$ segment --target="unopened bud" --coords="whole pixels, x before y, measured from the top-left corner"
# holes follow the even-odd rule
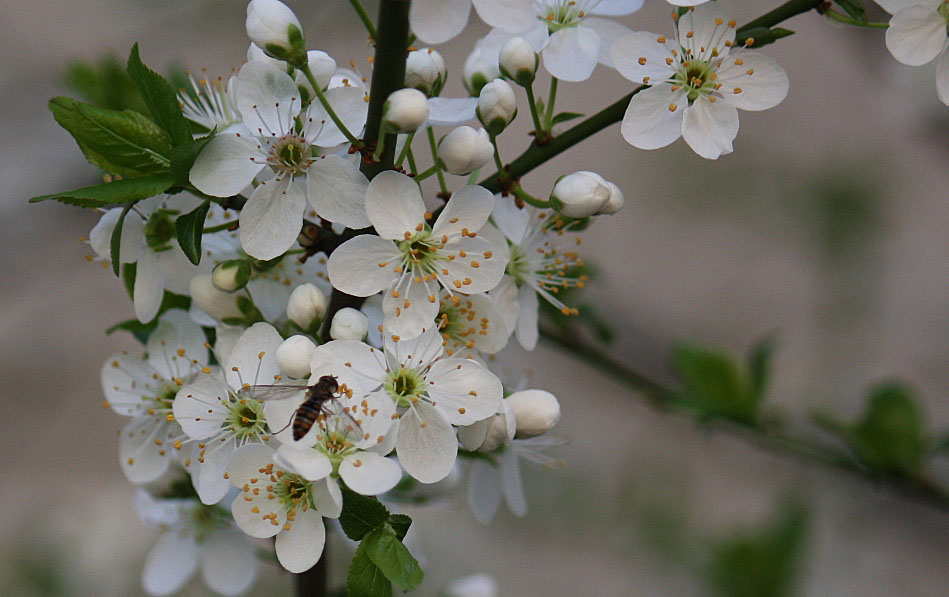
[[[282,373],[287,376],[296,379],[308,378],[311,373],[310,362],[316,346],[308,337],[301,335],[295,335],[286,339],[276,350],[275,359]]]
[[[474,129],[468,126],[459,126],[450,131],[440,142],[438,146],[438,155],[448,172],[458,175],[466,175],[483,166],[491,160],[493,153],[493,146],[487,133],[484,129]]]
[[[487,420],[487,432],[484,441],[478,451],[486,452],[490,452],[505,444],[513,438],[511,432],[513,427],[508,424],[507,418],[508,414],[503,413],[494,415]]]
[[[288,319],[297,325],[303,330],[309,330],[325,316],[329,301],[324,293],[316,286],[310,283],[306,283],[297,287],[292,291],[288,301],[287,312]]]
[[[251,265],[245,260],[236,259],[222,262],[216,265],[212,271],[212,282],[215,288],[224,292],[233,292],[242,288],[246,285],[250,278],[251,272]]]
[[[482,88],[489,82],[499,77],[500,73],[498,67],[488,62],[483,58],[481,49],[483,44],[480,40],[472,52],[467,58],[462,70],[463,82],[471,97],[478,97]]]
[[[289,7],[277,0],[251,0],[247,7],[247,15],[245,24],[248,37],[269,56],[300,66],[306,62],[306,54],[302,29],[299,21]]]
[[[607,182],[598,174],[587,171],[581,171],[560,177],[552,190],[550,201],[556,211],[570,218],[584,218],[598,213],[610,198],[610,189]]]
[[[508,40],[502,47],[499,54],[499,64],[501,73],[506,77],[525,87],[533,82],[538,65],[538,57],[531,45],[523,37],[515,37]]]
[[[330,330],[330,335],[333,339],[340,340],[362,340],[368,332],[369,325],[367,316],[358,310],[347,307],[338,311],[333,318]]]
[[[244,314],[239,307],[237,298],[244,295],[230,293],[219,290],[214,286],[211,274],[200,274],[191,279],[189,285],[189,291],[193,301],[196,305],[211,317],[222,322],[232,318],[243,318]]]
[[[384,105],[383,112],[383,125],[388,132],[395,133],[407,133],[412,132],[423,126],[428,118],[428,106],[426,96],[418,89],[405,88],[396,91],[389,95]]]
[[[559,420],[561,415],[560,405],[556,397],[548,391],[533,389],[517,392],[509,396],[506,401],[510,406],[516,420],[516,438],[523,438],[534,437],[545,433],[555,426]]]
[[[476,111],[479,119],[491,135],[496,136],[513,120],[517,113],[516,98],[513,88],[504,79],[496,79],[483,86],[480,92]]]
[[[321,90],[325,90],[329,86],[333,76],[336,73],[337,67],[335,60],[323,51],[312,50],[307,52],[307,61],[309,68]],[[301,72],[297,71],[296,76],[297,85],[305,90],[309,97],[315,97],[315,92],[306,76]]]
[[[610,195],[608,200],[600,209],[598,213],[610,215],[618,212],[624,206],[624,195],[618,186],[611,182],[607,181],[607,185],[610,190]]]
[[[409,53],[406,62],[405,86],[419,90],[427,96],[432,97],[439,95],[445,83],[447,71],[444,60],[440,53],[431,48],[425,48]]]

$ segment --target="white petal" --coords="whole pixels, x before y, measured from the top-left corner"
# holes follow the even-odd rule
[[[481,57],[491,65],[498,65],[500,49],[508,40],[515,36],[519,36],[525,39],[537,53],[542,51],[549,39],[548,27],[545,22],[538,20],[526,32],[510,32],[502,28],[493,28],[482,41],[481,48]]]
[[[463,448],[470,451],[477,450],[483,444],[487,434],[488,428],[488,420],[484,419],[467,426],[459,427],[457,431],[457,437]]]
[[[400,254],[393,242],[373,235],[360,235],[343,243],[331,255],[327,264],[329,278],[334,287],[348,294],[356,296],[369,296],[389,287],[398,276],[392,269],[401,265]]]
[[[275,358],[276,351],[283,339],[273,326],[263,321],[255,324],[246,330],[236,344],[225,366],[225,373],[228,384],[235,390],[240,389],[244,384],[257,385],[273,384],[280,370]]]
[[[291,522],[291,530],[284,530],[278,534],[275,543],[276,554],[279,561],[284,568],[293,573],[300,573],[309,569],[318,562],[322,554],[325,542],[325,528],[320,514],[314,509],[297,510],[295,520]]]
[[[566,81],[580,82],[588,79],[596,66],[600,50],[600,37],[595,31],[581,26],[564,28],[551,35],[546,46],[542,52],[544,67],[553,76]]]
[[[393,358],[389,361],[399,366],[419,370],[423,369],[443,353],[442,339],[436,327],[430,326],[416,338],[394,342],[391,335],[386,334],[385,343],[385,350]]]
[[[204,582],[211,589],[224,595],[238,595],[247,591],[253,584],[257,577],[258,561],[255,548],[239,531],[229,528],[213,531],[206,537],[201,550],[201,569]]]
[[[471,0],[415,0],[411,5],[409,15],[412,32],[421,40],[430,44],[438,44],[449,40],[461,33],[467,23],[471,5]]]
[[[379,442],[375,445],[368,448],[370,450],[380,455],[384,456],[389,454],[394,450],[396,443],[400,426],[400,419],[394,419],[382,442]],[[387,394],[385,398],[389,398]]]
[[[274,458],[274,462],[280,467],[300,475],[311,482],[322,479],[332,472],[333,466],[326,454],[309,447],[300,446],[293,443],[288,443],[280,446]]]
[[[492,299],[485,294],[472,295],[463,300],[468,304],[468,309],[476,313],[475,321],[482,322],[474,339],[477,350],[489,354],[497,353],[505,347],[510,336],[513,331],[513,326],[506,325],[505,319]]]
[[[311,360],[311,370],[315,376],[330,373],[340,376],[339,383],[345,383],[354,389],[355,393],[366,393],[377,389],[381,384],[385,376],[385,360],[381,352],[359,341],[345,340],[334,340],[316,347]]]
[[[339,467],[339,474],[350,489],[364,495],[378,495],[390,490],[400,481],[402,474],[399,464],[393,460],[371,452],[358,452],[358,453],[345,457]]]
[[[739,126],[738,114],[736,109],[722,101],[711,102],[703,99],[699,99],[686,109],[682,127],[682,137],[697,154],[707,159],[716,159],[720,156],[732,152],[732,142],[737,135]]]
[[[401,283],[394,287],[383,296],[382,307],[385,318],[385,327],[387,332],[400,337],[410,338],[418,336],[425,328],[431,329],[435,327],[434,320],[438,313],[439,305],[437,297],[440,291],[438,282],[432,280],[427,282],[420,276],[406,275],[401,279]]]
[[[947,42],[947,26],[946,19],[933,7],[922,5],[912,5],[897,12],[890,21],[885,37],[887,47],[891,53],[899,62],[909,65],[916,66],[928,63],[940,54]]]
[[[225,475],[230,464],[231,459],[237,448],[237,443],[235,439],[226,437],[209,442],[205,449],[198,451],[197,474],[192,471],[192,479],[200,499],[205,505],[212,505],[221,501],[231,488],[231,483]]]
[[[492,219],[496,227],[512,242],[516,244],[522,243],[528,231],[532,219],[533,211],[530,207],[518,208],[512,197],[497,197],[492,215]]]
[[[343,500],[341,490],[338,483],[335,478],[330,475],[321,480],[316,482],[311,485],[312,491],[311,495],[317,510],[323,517],[330,518],[338,518],[342,511]]]
[[[893,14],[909,6],[923,4],[935,7],[942,3],[945,0],[875,0],[877,4],[889,13]]]
[[[489,222],[479,230],[477,235],[491,243],[497,250],[497,254],[506,264],[509,260],[510,254],[510,250],[506,236],[495,226]]]
[[[949,47],[941,53],[937,63],[936,72],[937,93],[939,98],[944,104],[949,105]]]
[[[655,149],[669,145],[681,136],[683,116],[687,104],[685,92],[681,90],[677,92],[672,91],[672,86],[668,84],[659,84],[637,93],[631,100],[623,119],[621,130],[624,139],[633,146],[642,149]]]
[[[262,538],[272,537],[281,531],[286,518],[286,511],[274,500],[269,500],[263,495],[254,495],[249,491],[240,493],[233,501],[230,507],[235,521],[242,531],[253,537]],[[248,444],[235,451],[227,470],[230,481],[235,487],[241,487],[252,478],[260,478],[259,470],[272,463],[273,449],[260,444]],[[271,521],[269,514],[275,514],[275,521]]]
[[[607,16],[621,16],[631,14],[639,10],[643,4],[643,0],[602,0],[590,10],[591,14]],[[705,0],[699,0],[700,2]]]
[[[538,337],[538,300],[536,290],[525,283],[518,291],[518,302],[519,306],[515,334],[518,341],[525,350],[533,350],[536,345]]]
[[[193,322],[186,311],[179,309],[171,309],[161,315],[158,325],[149,337],[146,347],[148,352],[148,362],[164,379],[183,378],[195,370],[192,365],[196,359],[198,365],[203,366],[208,362],[208,350],[205,345],[206,338],[200,326]],[[179,352],[183,353],[180,357]]]
[[[640,31],[618,38],[611,48],[612,64],[623,77],[637,84],[648,82],[653,85],[663,82],[675,73],[672,68],[665,60],[670,59],[675,60],[672,51],[679,51],[674,42],[666,37],[652,33]]]
[[[149,323],[157,314],[164,295],[164,279],[160,264],[155,254],[148,249],[142,251],[137,262],[136,273],[133,291],[133,300],[136,317],[142,323]]]
[[[282,136],[291,130],[293,117],[299,113],[301,106],[298,89],[292,78],[284,71],[267,61],[249,61],[242,66],[237,77],[237,106],[243,119],[243,124],[253,133],[261,137]]]
[[[122,234],[120,250],[120,262],[125,263],[131,263],[137,260],[141,252],[145,250],[144,225],[143,219],[133,212],[129,212],[123,222]],[[105,260],[111,260],[111,238],[123,208],[114,208],[105,212],[90,233],[90,246],[99,257]]]
[[[759,111],[773,107],[780,103],[787,95],[789,83],[786,73],[771,57],[755,52],[742,52],[725,57],[723,66],[718,70],[718,81],[722,85],[719,91],[722,100],[739,109]]]
[[[501,501],[501,491],[498,473],[491,464],[477,459],[472,465],[468,485],[468,502],[477,521],[485,525],[490,524],[496,513]]]
[[[155,370],[140,356],[119,353],[113,355],[104,363],[100,372],[101,385],[106,399],[111,407],[116,413],[126,416],[145,414],[145,409],[149,406],[142,401],[143,395],[153,395],[162,390],[163,382],[152,379]]]
[[[709,56],[713,47],[719,51],[718,55],[724,55],[727,51],[726,42],[733,42],[735,38],[735,28],[727,26],[730,16],[715,2],[709,2],[687,12],[680,17],[678,23],[679,42],[683,49],[691,50],[693,56],[705,58]]]
[[[438,273],[439,279],[450,291],[471,294],[485,292],[494,288],[500,281],[504,273],[507,263],[498,252],[497,248],[484,238],[478,237],[465,237],[451,241],[441,250],[447,255],[454,255],[455,259],[443,263],[443,267]]]
[[[227,398],[227,389],[221,381],[211,375],[202,374],[191,383],[185,385],[178,391],[173,404],[173,411],[175,419],[190,438],[200,440],[211,436],[219,430],[227,412],[222,402]]]
[[[426,124],[434,126],[438,125],[453,126],[463,124],[475,118],[478,99],[473,97],[459,98],[449,98],[436,97],[428,99],[429,116]]]
[[[501,383],[495,375],[471,359],[440,359],[434,363],[425,378],[429,381],[428,394],[432,402],[440,408],[452,425],[468,425],[493,415],[501,408],[503,392]]]
[[[135,484],[147,483],[156,480],[168,470],[171,454],[174,450],[168,435],[173,429],[170,423],[148,415],[132,418],[120,432],[119,445],[119,462],[123,472],[129,481]],[[162,442],[161,446],[155,443],[156,439]]]
[[[272,321],[285,318],[287,305],[293,288],[293,284],[286,284],[284,279],[276,279],[269,277],[259,277],[249,281],[247,285],[247,291],[253,299],[255,305],[261,312],[265,320]]]
[[[518,516],[524,517],[527,512],[527,504],[524,496],[517,451],[510,446],[500,457],[501,488],[506,502],[511,512]]]
[[[254,163],[254,158],[261,158],[256,140],[242,135],[226,133],[217,135],[208,142],[199,154],[189,174],[189,179],[196,188],[207,194],[219,197],[226,197],[238,194],[245,189],[265,166],[261,163]]]
[[[485,188],[478,185],[467,185],[454,192],[440,215],[434,224],[432,232],[434,236],[439,237],[446,235],[450,237],[461,234],[464,229],[474,232],[478,231],[484,226],[494,207],[495,199],[493,194]]]
[[[513,278],[509,276],[505,275],[499,283],[497,287],[490,292],[490,297],[494,300],[498,310],[502,316],[504,325],[507,329],[512,331],[516,330],[520,307],[518,299],[519,290]],[[534,302],[536,303],[536,292]]]
[[[306,187],[308,200],[319,216],[332,222],[339,222],[350,228],[358,229],[370,226],[365,205],[368,180],[358,169],[357,159],[347,159],[334,155],[329,155],[313,163],[307,171]]]
[[[272,259],[279,256],[295,244],[302,227],[303,216],[306,206],[306,194],[302,180],[291,182],[285,179],[260,184],[255,190],[242,209],[240,215],[240,240],[242,248],[253,257],[264,260]]]
[[[199,549],[192,535],[173,530],[169,530],[162,535],[146,557],[142,575],[142,587],[149,595],[169,595],[181,589],[196,571],[198,565]]]
[[[325,92],[325,97],[347,130],[357,137],[361,134],[366,122],[368,113],[368,104],[365,99],[365,93],[358,87],[337,87],[329,89]],[[315,127],[313,131],[319,131],[312,142],[321,147],[331,147],[344,143],[347,139],[326,112],[321,103],[317,100],[310,105],[309,116],[314,121],[308,126]],[[313,133],[308,133],[309,138]]]
[[[611,56],[611,48],[615,41],[631,33],[630,29],[613,20],[591,17],[584,19],[579,27],[592,29],[597,33],[600,39],[600,46],[598,56],[598,61],[607,66],[613,66],[613,62]]]
[[[498,27],[517,34],[530,27],[536,21],[536,13],[532,9],[530,0],[471,0],[481,20],[492,27]]]
[[[415,234],[417,226],[424,222],[425,206],[418,186],[410,177],[395,171],[385,171],[376,176],[368,185],[366,204],[369,219],[381,238],[403,241],[405,233]]]
[[[423,483],[434,483],[448,476],[454,465],[457,455],[457,441],[453,428],[437,408],[420,401],[401,417],[396,447],[400,462],[406,473]]]

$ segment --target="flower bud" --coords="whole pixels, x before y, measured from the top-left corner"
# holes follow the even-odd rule
[[[513,88],[503,79],[495,79],[483,86],[480,92],[476,111],[479,119],[491,135],[496,136],[511,122],[517,113],[516,100]]]
[[[368,332],[368,319],[365,314],[353,308],[346,307],[337,312],[332,321],[330,331],[330,335],[333,339],[340,340],[362,340]]]
[[[409,53],[406,62],[405,87],[419,90],[427,96],[431,97],[439,95],[445,83],[447,72],[444,60],[440,53],[431,48],[425,48]]]
[[[490,452],[507,443],[512,437],[509,432],[506,414],[502,413],[493,416],[487,420],[487,432],[484,441],[478,451],[486,452]]]
[[[559,178],[554,187],[550,199],[552,205],[556,211],[570,218],[584,218],[598,213],[610,198],[610,189],[607,182],[598,174],[587,171],[579,171]]]
[[[428,106],[426,96],[418,89],[405,88],[396,91],[389,95],[384,105],[383,112],[383,125],[389,133],[407,133],[412,132],[424,125],[428,118]]]
[[[610,196],[606,203],[601,207],[598,213],[610,215],[618,212],[624,206],[624,197],[622,192],[618,186],[610,181],[605,182],[610,190]]]
[[[222,262],[216,265],[212,271],[212,282],[215,288],[221,291],[230,293],[243,288],[249,280],[251,273],[251,266],[246,260],[236,259]]]
[[[291,293],[288,301],[287,310],[288,319],[297,325],[303,330],[309,330],[325,316],[328,306],[328,300],[325,294],[317,287],[309,282],[296,287]]]
[[[313,50],[307,52],[307,62],[311,72],[322,90],[327,89],[337,69],[336,61],[323,51]],[[315,96],[315,92],[305,75],[301,72],[297,70],[296,77],[296,83],[306,91],[309,97]]]
[[[310,339],[302,335],[295,335],[286,339],[276,350],[275,359],[282,373],[287,376],[296,379],[308,378],[311,373],[310,362],[316,346]]]
[[[510,405],[516,420],[516,438],[523,438],[534,437],[545,433],[555,426],[560,419],[561,413],[559,403],[556,397],[547,391],[533,389],[517,392],[509,396],[505,401]]]
[[[268,55],[274,58],[289,62],[295,66],[300,66],[306,62],[306,54],[302,29],[299,21],[290,8],[278,0],[251,0],[247,7],[247,15],[245,24],[248,37]]]
[[[200,274],[191,279],[189,285],[189,292],[195,305],[201,309],[211,317],[222,322],[231,318],[243,318],[244,314],[238,306],[237,300],[240,295],[221,291],[214,286],[211,274]]]
[[[448,172],[458,175],[466,175],[488,163],[491,159],[493,154],[493,146],[487,133],[484,129],[474,129],[468,126],[460,126],[455,128],[442,138],[438,146],[438,155]]]
[[[494,80],[500,76],[500,72],[497,66],[493,65],[485,60],[482,55],[482,41],[479,41],[472,52],[467,58],[462,71],[463,84],[471,96],[475,97],[479,96],[481,89],[490,81]]]
[[[533,82],[538,65],[538,57],[531,45],[523,37],[515,37],[508,40],[502,47],[499,54],[499,64],[501,73],[506,77],[515,81],[520,85],[525,87]]]

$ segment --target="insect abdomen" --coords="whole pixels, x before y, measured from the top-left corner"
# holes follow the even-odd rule
[[[293,437],[294,441],[299,441],[311,428],[316,421],[321,412],[320,404],[314,404],[312,400],[307,400],[298,408],[293,421]]]

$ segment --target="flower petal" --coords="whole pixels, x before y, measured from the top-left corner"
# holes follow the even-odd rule
[[[531,220],[535,212],[531,207],[518,208],[512,197],[498,196],[495,202],[492,214],[492,220],[497,228],[513,243],[518,244],[523,242],[529,230]]]
[[[429,115],[427,125],[435,126],[439,125],[446,126],[456,126],[475,119],[478,98],[471,97],[461,98],[451,98],[433,97],[428,100]]]
[[[501,493],[499,475],[492,465],[481,460],[477,460],[473,463],[469,477],[467,499],[476,520],[482,524],[490,524],[496,514],[501,501]]]
[[[592,29],[580,26],[563,28],[552,34],[542,52],[544,66],[551,75],[559,79],[575,82],[584,81],[590,77],[597,63],[601,44],[599,35]]]
[[[949,105],[949,47],[941,53],[937,63],[936,72],[937,95],[944,104]]]
[[[722,101],[712,102],[701,98],[685,110],[682,131],[683,138],[697,154],[707,159],[716,159],[720,156],[732,152],[732,142],[737,135],[739,126],[739,121],[737,111],[734,107]]]
[[[695,57],[708,58],[712,53],[713,47],[718,53],[713,55],[721,56],[727,53],[729,45],[735,38],[735,28],[728,24],[730,17],[716,2],[709,2],[691,10],[687,11],[679,18],[678,23],[679,42],[682,48]]]
[[[596,32],[600,39],[600,46],[598,56],[598,61],[606,66],[613,67],[613,62],[611,56],[611,49],[615,41],[633,32],[629,28],[613,20],[590,17],[584,19],[579,27],[591,29]]]
[[[258,563],[255,548],[240,531],[230,528],[214,530],[206,536],[200,553],[202,578],[207,586],[218,593],[229,596],[242,594],[252,586],[257,577]]]
[[[524,495],[517,450],[510,446],[500,457],[501,488],[506,502],[511,512],[517,516],[524,517],[527,512],[527,503]]]
[[[183,378],[189,373],[191,363],[196,360],[199,366],[208,363],[208,350],[205,344],[206,338],[200,326],[193,322],[186,311],[179,309],[172,309],[162,313],[157,326],[150,336],[146,345],[149,363],[164,379]],[[179,358],[179,352],[184,353]]]
[[[513,33],[519,33],[530,27],[536,21],[536,14],[531,6],[531,2],[523,0],[471,0],[481,20],[490,26],[501,28]]]
[[[276,554],[279,561],[284,568],[293,573],[301,573],[313,567],[319,560],[322,554],[325,542],[325,528],[320,513],[314,509],[297,510],[295,518],[290,524],[290,530],[284,530],[278,534],[275,543]]]
[[[141,252],[145,250],[144,225],[143,219],[133,212],[127,214],[123,224],[120,252],[120,262],[125,263],[131,263],[137,260]],[[90,233],[90,245],[94,252],[102,259],[111,261],[111,238],[123,208],[113,208],[105,212]]]
[[[358,170],[357,159],[347,159],[334,155],[329,155],[313,163],[307,171],[306,183],[307,195],[310,204],[319,216],[332,222],[337,222],[354,229],[366,228],[370,225],[365,206],[368,179]]]
[[[406,233],[415,234],[417,226],[424,222],[425,207],[418,185],[407,176],[395,171],[385,171],[376,176],[370,183],[367,190],[366,205],[369,219],[381,238],[394,240],[403,240]]]
[[[755,52],[743,52],[727,56],[718,72],[718,82],[722,85],[719,91],[722,100],[739,109],[758,111],[776,106],[786,97],[789,86],[788,78],[784,70],[769,56]]]
[[[173,412],[175,420],[181,425],[182,429],[191,439],[200,440],[210,437],[219,430],[227,412],[223,402],[227,397],[227,389],[222,381],[210,375],[202,375],[190,383],[185,385],[178,391],[173,403]]]
[[[347,241],[341,245],[331,254],[327,264],[328,276],[334,287],[345,293],[356,296],[369,296],[389,287],[399,277],[392,269],[401,265],[400,254],[393,242],[373,235],[361,235]]]
[[[169,530],[162,534],[155,546],[151,549],[146,557],[142,575],[142,587],[149,595],[169,595],[181,589],[194,574],[198,566],[199,548],[193,537],[190,533],[183,533],[176,530]]]
[[[591,14],[607,16],[621,16],[631,14],[639,10],[643,4],[643,0],[602,0],[590,10]]]
[[[633,96],[625,113],[621,128],[624,139],[633,146],[642,149],[656,149],[669,145],[681,136],[684,110],[687,106],[685,91],[673,91],[672,85],[663,83],[644,90]]]
[[[358,87],[348,86],[330,88],[325,92],[325,96],[330,105],[348,131],[356,136],[360,135],[366,123],[368,112],[368,106],[365,93]],[[346,137],[331,118],[319,101],[314,101],[310,107],[308,117],[314,121],[309,125],[317,128],[318,132],[311,142],[321,147],[332,147],[348,141]],[[309,138],[313,133],[308,133]]]
[[[428,394],[433,404],[440,408],[452,425],[468,425],[493,415],[501,408],[503,393],[502,384],[494,374],[472,360],[448,358],[439,360],[432,365],[426,377],[429,382]]]
[[[148,406],[142,399],[142,395],[153,395],[158,394],[164,384],[160,381],[153,380],[152,376],[155,372],[142,356],[119,353],[113,355],[103,364],[100,374],[102,389],[109,406],[117,413],[126,416],[133,416],[146,413]]]
[[[393,335],[387,334],[385,338],[385,350],[392,359],[389,361],[397,366],[418,370],[422,370],[443,353],[443,341],[436,326],[429,326],[418,336],[409,340],[402,339],[397,342],[393,341]]]
[[[457,455],[457,440],[453,429],[439,409],[420,401],[401,417],[396,447],[400,463],[405,471],[414,478],[423,483],[434,483],[446,477],[452,471]]]
[[[316,347],[311,360],[311,370],[315,375],[331,374],[340,376],[340,382],[351,386],[356,393],[366,393],[377,389],[381,384],[385,376],[385,360],[382,352],[369,346],[362,342],[350,340],[334,340]],[[344,377],[344,372],[348,370],[349,374]]]
[[[255,162],[255,158],[262,159],[256,140],[239,134],[226,133],[217,135],[208,142],[198,155],[189,173],[189,179],[198,190],[216,197],[226,197],[238,194],[245,189],[266,165]]]
[[[623,77],[637,84],[656,84],[665,81],[675,73],[667,60],[671,60],[673,64],[677,64],[672,50],[678,51],[674,42],[666,37],[657,34],[641,31],[637,31],[619,38],[611,47],[612,64]]]
[[[945,47],[947,42],[946,19],[933,7],[921,4],[916,4],[898,11],[891,19],[885,34],[887,48],[899,62],[914,66],[925,64],[934,59]]]
[[[168,469],[173,448],[167,436],[175,431],[172,424],[157,417],[146,415],[131,419],[120,432],[119,445],[119,463],[123,472],[131,483],[140,484],[154,481],[163,475]],[[155,439],[163,443],[157,445]]]
[[[430,44],[438,44],[449,40],[461,33],[467,23],[471,5],[471,0],[415,0],[411,5],[409,15],[412,32],[421,40]]]
[[[265,322],[259,322],[247,329],[238,341],[230,355],[225,367],[225,374],[227,382],[232,389],[238,390],[246,384],[253,385],[266,384],[273,384],[280,372],[275,356],[277,349],[284,340],[273,326]]]
[[[307,199],[302,181],[285,180],[260,183],[242,209],[240,215],[240,240],[242,248],[251,256],[263,260],[275,259],[295,244],[300,232]]]
[[[525,284],[518,289],[518,303],[519,307],[515,330],[515,334],[518,341],[524,349],[529,351],[535,349],[538,338],[538,300],[536,290],[529,285]]]
[[[549,39],[548,27],[545,22],[538,19],[535,24],[524,32],[510,32],[502,28],[493,28],[481,41],[481,56],[490,65],[498,65],[500,50],[507,41],[516,35],[525,39],[537,53],[542,51]]]
[[[298,88],[292,78],[284,71],[267,61],[256,60],[245,63],[238,72],[237,81],[236,103],[243,119],[243,123],[252,133],[262,137],[282,136],[291,131],[294,117],[299,113],[301,106]]]
[[[342,511],[343,500],[341,490],[338,483],[333,476],[328,476],[323,479],[312,484],[312,491],[311,495],[317,510],[323,517],[330,518],[338,518]]]
[[[444,235],[451,237],[461,234],[464,229],[474,232],[478,231],[484,226],[492,212],[495,201],[494,195],[482,186],[476,185],[467,185],[454,192],[433,226],[432,234],[437,237]]]
[[[274,458],[274,462],[280,467],[300,475],[308,481],[316,481],[324,478],[333,471],[333,466],[330,460],[325,454],[310,447],[306,447],[293,443],[287,443],[280,446]]]
[[[390,490],[401,480],[402,470],[396,461],[371,452],[359,452],[344,458],[339,467],[339,474],[350,489],[364,495],[378,495]]]
[[[426,328],[431,329],[435,327],[434,320],[438,312],[438,296],[440,289],[437,281],[424,279],[421,275],[405,275],[400,282],[384,295],[382,303],[382,308],[385,318],[385,325],[386,331],[400,337],[410,338],[418,336]]]

